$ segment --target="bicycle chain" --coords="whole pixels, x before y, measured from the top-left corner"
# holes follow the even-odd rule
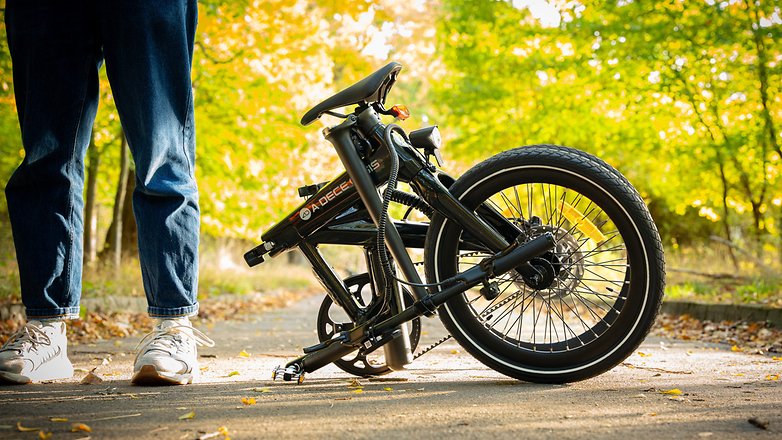
[[[417,359],[422,356],[431,351],[440,345],[449,340],[454,336],[449,334],[436,342],[415,354],[413,360]],[[507,299],[502,301],[487,311],[482,314],[487,314],[492,312],[503,305],[510,301]],[[476,251],[470,253],[462,254],[461,257],[468,257],[473,256],[484,253],[483,251]],[[425,264],[424,262],[417,262],[413,265],[418,266]]]

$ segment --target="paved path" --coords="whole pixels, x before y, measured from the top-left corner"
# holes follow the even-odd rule
[[[38,439],[38,432],[17,432],[16,423],[53,432],[53,438],[82,439],[89,434],[69,432],[73,422],[89,425],[93,439],[131,438],[194,439],[214,434],[224,425],[233,439],[256,438],[380,438],[615,438],[623,440],[649,438],[782,438],[782,388],[774,376],[782,373],[782,361],[705,344],[650,338],[624,364],[597,378],[568,385],[537,385],[512,380],[482,366],[450,341],[414,362],[407,371],[393,373],[378,381],[361,380],[363,391],[348,387],[352,377],[332,366],[308,375],[303,385],[269,381],[271,368],[297,356],[301,347],[315,342],[314,321],[319,299],[312,298],[285,309],[268,312],[246,321],[226,322],[206,331],[218,342],[218,347],[202,350],[203,377],[199,384],[185,387],[146,388],[130,386],[129,381],[135,339],[107,341],[87,346],[71,346],[70,353],[78,370],[74,380],[20,387],[0,387],[0,438]],[[444,335],[438,320],[425,320],[422,344],[427,345]],[[77,382],[94,366],[105,383],[83,386]],[[753,417],[769,424],[764,431],[747,422]],[[682,396],[662,395],[661,390],[680,389]],[[241,398],[255,398],[256,405],[243,405]],[[67,418],[69,422],[52,422],[52,417]],[[242,349],[251,354],[249,358],[238,356]],[[195,418],[178,420],[192,411]]]

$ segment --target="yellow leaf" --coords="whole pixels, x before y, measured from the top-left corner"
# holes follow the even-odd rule
[[[71,432],[92,432],[92,430],[88,425],[81,423],[73,423],[71,427]]]
[[[352,391],[352,393],[359,394],[363,393],[363,389],[361,388],[357,388]]]
[[[639,351],[638,354],[641,357],[650,357],[653,355],[651,354],[650,354]]]
[[[253,388],[252,392],[253,391],[261,393],[271,393],[272,391],[272,390],[266,387],[262,387],[264,388]]]
[[[250,358],[251,354],[244,350],[242,350],[238,355],[239,357],[244,358]]]
[[[734,345],[731,347],[731,351],[736,352],[740,352],[744,350],[736,345]]]
[[[240,375],[241,374],[237,371],[233,371],[229,373],[227,377],[231,377]]]
[[[194,411],[191,411],[187,413],[178,417],[178,420],[189,420],[195,418],[196,415]]]
[[[223,426],[222,426],[218,428],[218,432],[224,436],[228,436],[229,433],[227,427]]]
[[[778,381],[780,377],[780,375],[778,374],[774,375],[768,375],[764,378],[767,380],[774,381]]]
[[[97,368],[97,367],[92,370],[82,379],[80,383],[83,384],[89,385],[90,384],[98,384],[103,382],[103,379],[101,377],[94,373]]]
[[[386,387],[382,389],[385,391],[393,391],[393,388],[389,387]]]
[[[53,434],[52,432],[39,431],[38,434],[39,439],[43,440],[47,440],[51,438]]]
[[[241,402],[245,405],[255,405],[256,403],[256,399],[251,397],[252,398],[243,397],[241,400]]]
[[[661,391],[662,394],[669,395],[681,395],[683,394],[681,390],[677,388],[675,388],[673,389]]]
[[[451,354],[452,354],[456,355],[460,353],[461,352],[457,349],[453,349],[451,352]]]
[[[19,432],[28,432],[39,431],[40,429],[41,428],[27,427],[22,426],[21,422],[17,422],[16,427]]]
[[[772,359],[774,361],[782,361],[782,356],[773,356]]]
[[[67,422],[70,420],[67,418],[55,417],[51,417],[50,420],[52,422]]]

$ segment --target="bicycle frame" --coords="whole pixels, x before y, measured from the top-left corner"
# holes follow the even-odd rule
[[[480,206],[475,213],[465,207],[448,190],[454,179],[438,171],[415,148],[404,140],[387,142],[386,129],[373,106],[367,106],[348,116],[341,124],[324,130],[325,137],[334,147],[346,171],[323,187],[261,237],[264,242],[244,255],[250,267],[263,262],[264,255],[274,256],[296,247],[302,251],[333,301],[343,309],[357,326],[333,339],[306,349],[304,356],[285,366],[296,375],[313,371],[362,347],[372,350],[384,345],[387,364],[394,370],[411,361],[407,332],[401,327],[407,322],[423,315],[432,316],[438,307],[454,296],[486,281],[489,276],[514,270],[532,277],[537,272],[527,261],[552,250],[554,239],[550,232],[523,244],[524,233],[497,211],[485,204]],[[377,255],[376,238],[383,204],[376,188],[388,182],[391,162],[388,149],[393,149],[399,160],[399,180],[410,184],[414,192],[436,212],[457,223],[463,230],[463,249],[483,250],[494,254],[479,265],[459,274],[447,285],[427,291],[405,248],[423,248],[428,224],[408,222],[387,222],[385,243],[416,300],[412,306],[403,309],[398,282],[391,282],[391,313],[383,316],[384,320],[378,323],[375,309],[359,305],[334,270],[327,263],[317,249],[318,244],[356,245],[364,248],[375,294],[387,283]],[[368,145],[356,145],[354,138],[358,133]]]

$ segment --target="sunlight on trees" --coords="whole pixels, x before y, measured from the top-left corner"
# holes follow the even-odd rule
[[[455,0],[377,1],[251,0],[239,2],[201,0],[193,79],[195,93],[198,164],[204,234],[257,241],[262,231],[297,204],[296,187],[329,179],[340,173],[339,161],[319,132],[334,119],[304,129],[297,121],[310,107],[392,59],[406,66],[390,99],[408,105],[414,113],[406,128],[438,123],[445,137],[449,170],[460,171],[496,152],[525,144],[554,143],[580,148],[600,156],[623,172],[638,187],[651,209],[669,247],[699,245],[717,236],[749,251],[767,265],[782,264],[782,125],[780,32],[782,16],[777,2],[755,0],[638,2],[634,1]],[[98,250],[105,244],[118,185],[121,131],[105,76],[87,172],[95,177],[93,217]],[[23,156],[14,106],[10,58],[4,36],[0,41],[0,184],[4,185]],[[4,197],[0,199],[0,217],[4,254],[11,253]]]

